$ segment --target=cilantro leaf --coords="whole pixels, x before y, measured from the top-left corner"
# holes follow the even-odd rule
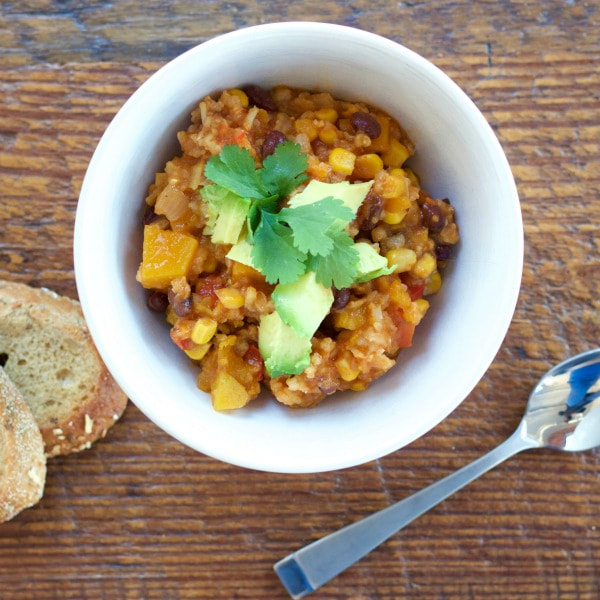
[[[267,282],[275,284],[278,280],[282,284],[294,282],[305,270],[306,254],[297,249],[293,243],[292,230],[277,221],[277,215],[263,211],[261,211],[261,220],[254,234],[254,243],[252,251],[252,258],[255,268],[265,275]]]
[[[226,145],[219,154],[211,157],[205,167],[204,173],[207,178],[223,187],[240,196],[254,199],[268,196],[255,167],[254,159],[248,150],[234,145]]]
[[[332,284],[339,289],[350,286],[354,281],[357,275],[359,258],[358,252],[354,247],[354,242],[350,236],[345,231],[333,229],[327,234],[332,238],[333,248],[326,256],[323,256],[310,254],[306,263],[306,269],[315,272],[317,281],[321,283],[326,287],[331,287]]]
[[[279,219],[288,223],[292,230],[295,246],[303,252],[309,252],[314,255],[326,256],[333,250],[333,239],[326,233],[336,224],[335,229],[340,229],[354,218],[354,212],[343,204],[341,200],[328,197],[316,202],[291,208],[284,208],[278,214]]]
[[[253,235],[259,224],[262,210],[271,213],[276,212],[278,201],[277,196],[271,196],[264,199],[258,199],[253,202],[248,213],[247,219],[248,225],[248,231],[252,239]]]
[[[302,153],[300,146],[291,141],[287,141],[277,146],[274,152],[263,161],[263,168],[258,171],[258,175],[264,187],[270,195],[275,195],[281,198],[286,196],[308,178],[304,172],[308,166],[306,155]]]

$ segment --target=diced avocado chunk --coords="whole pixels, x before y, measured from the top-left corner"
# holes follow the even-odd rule
[[[259,350],[268,373],[272,377],[277,377],[284,374],[298,374],[303,372],[310,363],[311,345],[310,339],[301,338],[296,335],[293,329],[283,322],[277,311],[270,314],[262,316],[260,321],[258,338]]]
[[[368,193],[374,181],[352,184],[347,181],[335,183],[326,183],[316,180],[312,180],[303,191],[293,196],[288,203],[291,208],[314,203],[324,198],[331,197],[341,200],[345,206],[351,209],[355,215]]]
[[[231,248],[225,257],[245,265],[255,268],[252,259],[252,250],[253,246],[249,244],[246,238],[242,236]]]
[[[215,223],[212,234],[212,239],[213,243],[228,244],[235,244],[238,240],[246,219],[250,206],[250,199],[240,197],[234,194],[229,194],[221,200],[218,206],[218,216]]]
[[[359,255],[358,274],[355,280],[356,283],[365,282],[380,276],[390,274],[394,272],[395,267],[388,267],[387,259],[379,254],[370,244],[363,242],[357,242],[354,246]]]
[[[276,309],[284,323],[290,326],[298,336],[310,340],[317,329],[331,308],[334,298],[331,289],[325,287],[316,280],[315,272],[308,271],[293,283],[282,285],[278,284],[272,294],[272,299]]]
[[[200,190],[200,194],[204,202],[203,211],[206,218],[206,221],[203,232],[206,235],[210,235],[213,233],[215,224],[219,213],[218,206],[222,198],[223,198],[230,192],[218,185],[207,185]]]

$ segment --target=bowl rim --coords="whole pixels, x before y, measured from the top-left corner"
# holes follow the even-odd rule
[[[270,23],[247,27],[219,35],[191,48],[165,64],[136,89],[115,115],[102,136],[89,163],[82,185],[76,213],[73,249],[77,290],[90,332],[105,363],[117,382],[141,411],[159,427],[178,440],[196,450],[224,462],[247,468],[280,473],[313,473],[353,467],[389,454],[416,440],[441,422],[464,401],[487,371],[504,340],[514,313],[519,294],[523,267],[524,239],[522,219],[517,189],[508,161],[494,132],[475,104],[449,76],[422,56],[400,44],[377,34],[337,24],[297,21]],[[101,333],[102,316],[94,306],[90,279],[84,269],[86,225],[89,219],[86,215],[86,203],[95,176],[94,167],[108,147],[110,140],[127,114],[156,82],[165,78],[182,63],[197,55],[231,42],[249,39],[262,32],[275,30],[327,33],[344,37],[347,42],[373,44],[406,58],[442,85],[447,92],[459,99],[469,116],[494,150],[499,162],[497,166],[510,191],[510,197],[505,200],[511,203],[514,218],[516,247],[512,250],[516,261],[511,281],[505,282],[510,291],[509,296],[496,320],[496,330],[504,332],[493,342],[493,350],[480,363],[457,401],[447,404],[419,427],[413,429],[407,439],[395,440],[379,444],[375,450],[369,448],[349,458],[342,456],[315,464],[314,460],[302,467],[287,468],[276,461],[268,462],[258,460],[219,448],[204,445],[203,440],[187,436],[165,421],[161,409],[136,393],[136,387],[131,378],[127,377],[113,357],[109,342]]]

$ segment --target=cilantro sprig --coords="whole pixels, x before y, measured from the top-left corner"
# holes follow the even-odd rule
[[[215,183],[202,188],[201,195],[209,206],[209,225],[219,217],[220,201],[233,195],[249,200],[245,229],[252,244],[252,259],[254,266],[262,272],[269,283],[292,283],[308,270],[315,272],[317,281],[328,287],[334,285],[338,288],[349,286],[357,277],[359,257],[352,239],[344,229],[354,217],[354,212],[338,199],[328,197],[312,203],[278,210],[279,202],[306,180],[307,159],[297,144],[289,141],[277,146],[273,154],[264,160],[262,168],[256,169],[253,157],[248,150],[234,145],[224,147],[218,155],[211,157],[205,167],[205,176]]]
[[[234,145],[226,145],[219,154],[212,157],[205,166],[205,176],[216,184],[242,197],[247,197],[256,200],[265,200],[271,198],[282,199],[307,179],[305,172],[307,165],[306,156],[300,151],[300,146],[289,141],[277,146],[273,154],[266,158],[261,169],[256,170],[253,157],[247,149]]]

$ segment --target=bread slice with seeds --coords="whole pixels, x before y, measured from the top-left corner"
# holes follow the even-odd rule
[[[43,440],[32,413],[19,391],[0,366],[0,522],[8,520],[24,509],[38,502],[42,496],[45,483],[46,463]]]
[[[22,284],[0,280],[0,364],[19,389],[30,408],[41,431],[47,456],[63,455],[89,448],[94,441],[104,436],[111,425],[119,418],[126,406],[127,398],[110,375],[96,350],[86,325],[79,303],[43,288],[35,288]]]

